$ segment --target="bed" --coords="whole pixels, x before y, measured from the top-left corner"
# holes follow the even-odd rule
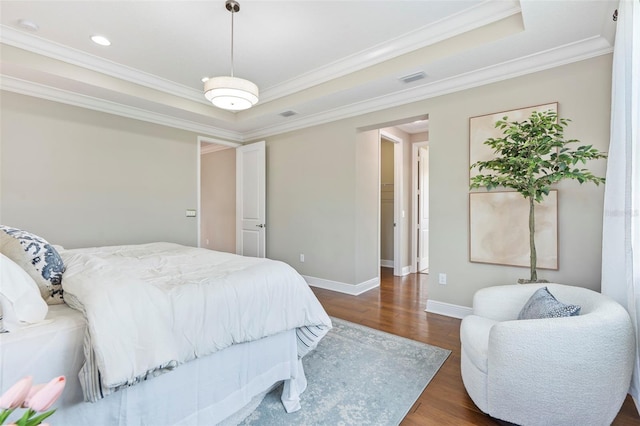
[[[310,351],[331,327],[330,319],[300,275],[282,262],[240,256],[166,243],[67,250],[59,250],[65,269],[62,281],[65,304],[50,305],[45,320],[9,333],[0,334],[1,386],[5,388],[25,375],[33,375],[36,384],[62,374],[68,377],[67,386],[52,420],[54,424],[154,425],[210,425],[220,423],[249,404],[277,383],[284,382],[282,396],[283,410],[294,411],[300,408],[299,399],[307,384],[300,359]]]

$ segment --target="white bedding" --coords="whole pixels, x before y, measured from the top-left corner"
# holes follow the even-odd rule
[[[299,329],[298,355],[303,356],[316,345],[331,327],[330,319],[300,275],[285,263],[264,259],[252,258],[165,243],[68,250],[60,252],[66,266],[63,281],[66,302],[86,315],[88,330],[85,353],[96,362],[84,374],[100,379],[103,392],[93,393],[85,391],[85,399],[96,400],[121,387],[133,384],[162,370],[217,351],[233,344],[256,340],[287,330]]]

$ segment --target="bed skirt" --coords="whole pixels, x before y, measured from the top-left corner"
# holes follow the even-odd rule
[[[68,378],[65,391],[54,407],[58,409],[50,419],[51,424],[72,426],[89,424],[94,425],[210,425],[217,424],[248,404],[254,396],[259,395],[279,381],[285,381],[283,403],[289,413],[299,408],[299,396],[306,386],[302,365],[298,358],[296,332],[292,330],[252,342],[232,346],[208,356],[185,363],[174,370],[117,392],[94,403],[83,402],[83,394],[77,375],[84,361],[83,344],[85,325],[83,315],[64,305],[50,306],[48,318],[50,322],[15,332],[0,335],[0,357],[2,364],[0,375],[0,389],[6,389],[25,375],[32,375],[35,383],[42,383],[63,374]]]

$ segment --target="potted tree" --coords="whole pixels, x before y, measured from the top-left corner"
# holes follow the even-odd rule
[[[579,164],[585,164],[589,160],[606,158],[606,154],[597,150],[590,145],[580,146],[574,150],[567,145],[579,142],[573,139],[567,141],[564,137],[564,130],[570,120],[561,118],[552,110],[542,112],[534,111],[527,120],[509,122],[506,116],[496,122],[495,127],[502,129],[503,137],[487,139],[484,143],[493,149],[496,158],[486,161],[479,161],[471,165],[471,169],[477,168],[480,173],[471,178],[470,185],[471,189],[483,187],[489,190],[501,187],[513,189],[529,201],[530,280],[520,279],[518,283],[535,282],[545,282],[537,279],[537,258],[535,240],[535,203],[541,203],[548,194],[552,185],[564,179],[576,179],[579,183],[592,182],[598,185],[605,182],[605,178],[596,176],[584,168],[579,168]]]

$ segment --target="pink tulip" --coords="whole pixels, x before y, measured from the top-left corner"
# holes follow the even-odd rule
[[[27,395],[22,404],[22,408],[28,408],[29,406],[29,402],[34,395],[43,388],[46,384],[37,384],[32,386],[29,390]]]
[[[62,393],[64,389],[66,381],[65,376],[60,376],[53,379],[31,396],[26,405],[33,410],[39,412],[47,411],[51,406],[59,397]]]
[[[20,406],[23,402],[27,396],[32,383],[32,376],[27,376],[20,380],[16,383],[3,394],[0,398],[0,409],[14,409]]]

